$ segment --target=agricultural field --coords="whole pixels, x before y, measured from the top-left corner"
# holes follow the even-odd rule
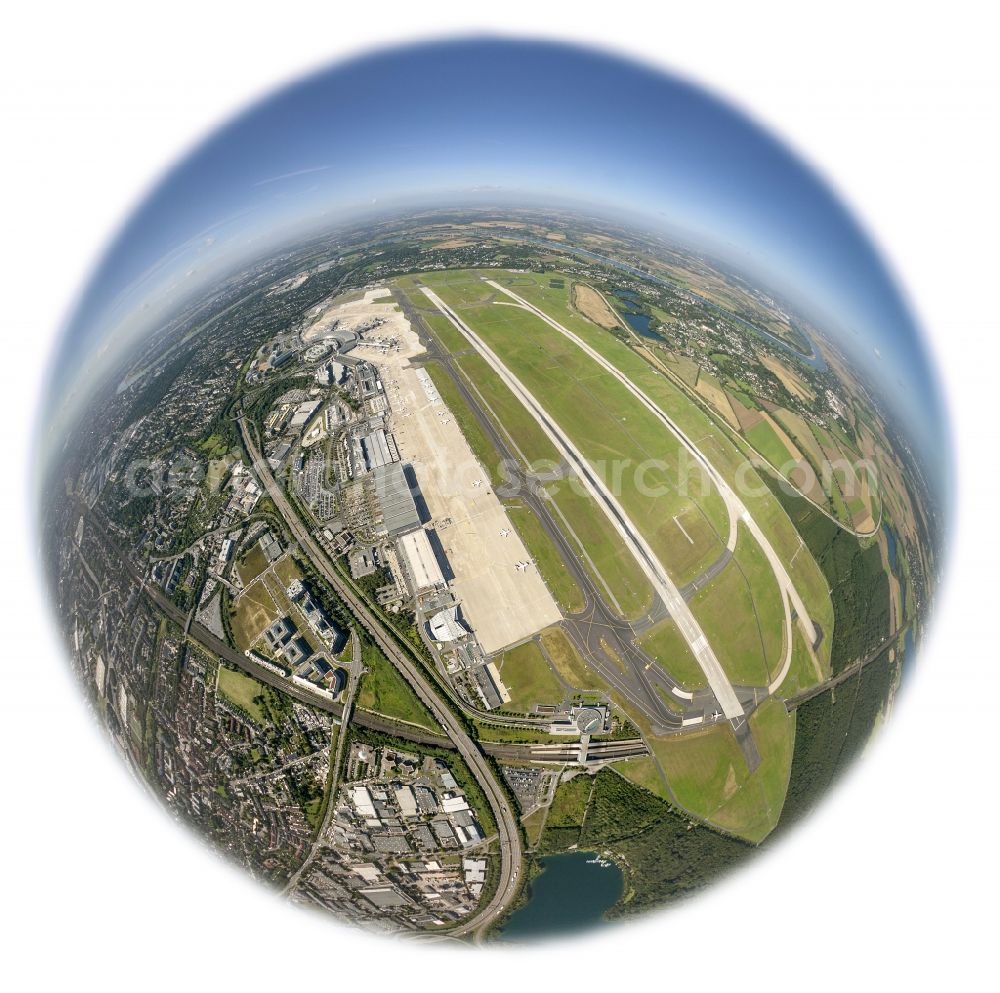
[[[572,293],[573,304],[584,316],[601,327],[610,330],[620,327],[620,323],[602,295],[591,287],[582,283],[574,283]]]

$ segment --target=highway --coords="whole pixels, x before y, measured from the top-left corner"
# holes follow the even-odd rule
[[[422,291],[470,342],[533,417],[560,454],[575,470],[581,482],[607,517],[664,603],[702,670],[722,711],[729,720],[740,720],[746,712],[692,611],[654,552],[612,492],[558,425],[547,415],[540,403],[479,336],[431,289],[423,286]],[[496,282],[487,279],[488,284],[514,297]]]
[[[238,422],[244,443],[259,480],[301,548],[324,578],[345,602],[385,655],[398,669],[449,736],[456,749],[480,783],[497,825],[500,869],[496,891],[485,906],[450,932],[454,935],[479,934],[505,909],[517,892],[523,859],[517,820],[489,763],[452,710],[442,702],[437,692],[419,668],[385,631],[376,617],[343,581],[322,549],[305,527],[271,472],[258,448],[245,419],[241,413]]]

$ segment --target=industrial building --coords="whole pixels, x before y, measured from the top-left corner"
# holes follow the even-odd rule
[[[296,353],[294,350],[276,351],[268,357],[268,366],[272,369],[277,369],[285,365],[295,357]]]
[[[294,430],[298,430],[304,427],[309,420],[320,406],[322,401],[318,399],[301,403],[296,409],[289,423],[289,427]]]
[[[366,467],[370,470],[383,467],[399,460],[399,455],[395,441],[381,426],[361,438],[362,450]]]
[[[482,701],[488,710],[493,710],[497,709],[510,701],[510,695],[495,665],[490,662],[473,670],[473,676]]]
[[[388,538],[393,539],[404,533],[420,526],[420,517],[410,485],[406,477],[402,463],[395,462],[374,470],[372,475],[375,494],[382,520],[381,530]]]
[[[406,574],[407,582],[412,593],[416,595],[433,588],[446,585],[446,581],[439,562],[431,545],[427,531],[421,528],[401,536],[397,541],[397,549]]]

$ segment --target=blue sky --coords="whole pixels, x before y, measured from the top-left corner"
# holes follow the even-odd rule
[[[940,395],[914,323],[867,237],[813,173],[747,118],[701,91],[648,67],[576,48],[489,38],[389,50],[358,58],[283,89],[214,134],[171,171],[138,209],[111,245],[66,332],[55,366],[55,384],[61,388],[106,349],[149,330],[150,320],[241,261],[299,230],[329,221],[331,226],[375,204],[449,196],[478,187],[502,187],[506,192],[567,197],[642,214],[650,226],[696,232],[809,311],[879,381],[884,397],[913,425],[913,444],[927,454],[947,452]]]

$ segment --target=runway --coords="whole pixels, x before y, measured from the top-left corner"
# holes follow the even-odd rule
[[[710,644],[689,606],[646,541],[619,502],[592,468],[586,459],[555,422],[551,420],[534,396],[506,366],[481,338],[431,289],[422,286],[423,293],[467,339],[529,412],[563,458],[572,466],[584,486],[603,511],[664,603],[703,672],[726,719],[735,720],[743,717],[744,709]],[[488,285],[507,293],[498,283],[487,280]]]

